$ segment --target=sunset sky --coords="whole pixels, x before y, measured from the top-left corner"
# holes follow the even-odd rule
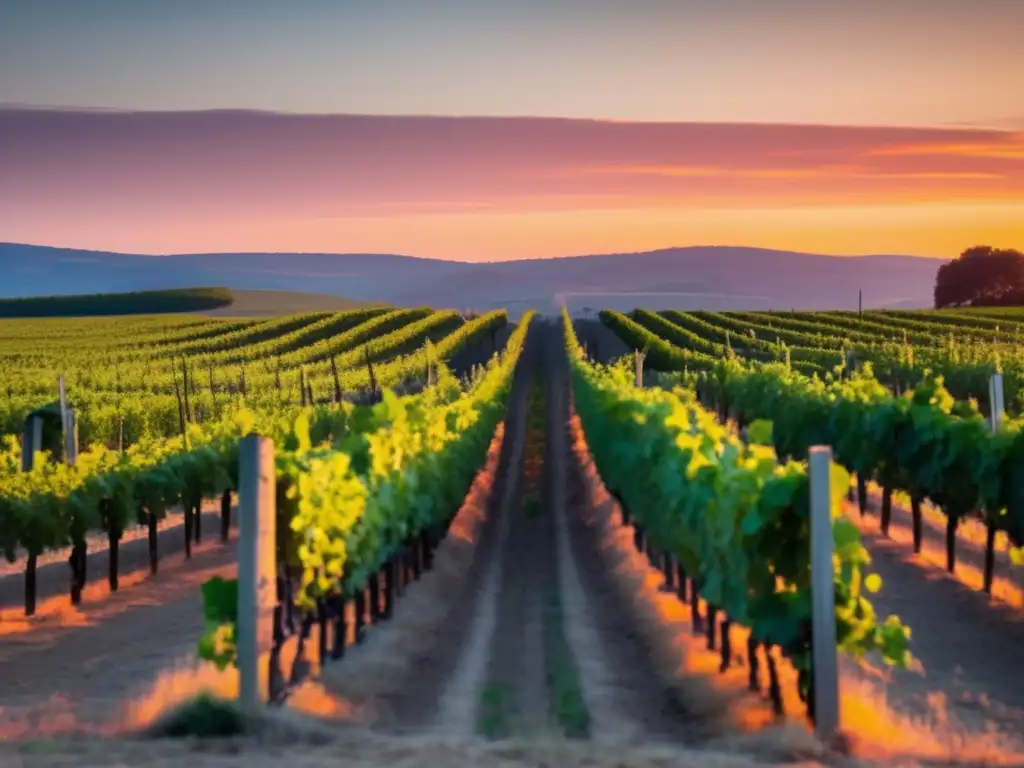
[[[834,254],[893,253],[948,257],[977,242],[1024,249],[1024,3],[1020,0],[864,0],[855,3],[802,0],[434,0],[296,1],[11,0],[0,4],[0,171],[0,240],[145,253],[196,251],[278,251],[383,252],[471,260],[632,251],[693,244],[750,245]]]

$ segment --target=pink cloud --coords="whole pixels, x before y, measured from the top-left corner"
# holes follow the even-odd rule
[[[966,200],[1011,200],[1024,191],[1024,134],[1007,131],[740,124],[640,123],[524,118],[321,116],[247,112],[151,113],[0,109],[0,240],[8,229],[46,243],[56,229],[72,244],[77,233],[122,227],[154,232],[160,228],[241,229],[267,219],[335,219],[506,211],[553,211],[681,205],[701,207],[878,204]]]

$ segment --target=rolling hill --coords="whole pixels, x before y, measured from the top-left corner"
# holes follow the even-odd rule
[[[236,290],[286,291],[343,296],[354,301],[483,309],[506,306],[514,314],[530,308],[549,311],[565,301],[575,313],[585,306],[619,308],[639,306],[717,309],[856,309],[860,289],[865,307],[913,308],[930,306],[935,275],[941,260],[891,255],[836,257],[755,248],[699,246],[646,252],[483,263],[465,263],[387,254],[238,253],[147,256],[0,243],[0,297],[154,290],[218,284]]]
[[[341,296],[319,293],[292,291],[235,289],[231,291],[233,299],[229,305],[210,310],[200,311],[201,314],[216,316],[236,317],[297,314],[324,311],[339,312],[384,303],[371,301],[360,301]]]

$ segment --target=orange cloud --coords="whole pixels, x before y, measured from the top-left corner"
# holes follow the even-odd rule
[[[1024,160],[1024,134],[1011,133],[1004,136],[998,136],[993,141],[982,143],[930,143],[884,146],[871,149],[865,154],[877,157],[895,157],[928,156],[937,157],[950,156],[968,158],[986,158],[1004,160]]]
[[[249,112],[148,113],[47,111],[0,109],[0,239],[152,252],[175,250],[372,250],[461,257],[480,252],[534,255],[544,242],[573,253],[593,248],[594,217],[625,228],[614,236],[601,226],[605,242],[688,244],[699,231],[728,243],[801,248],[777,242],[783,236],[799,240],[801,220],[817,245],[831,237],[840,253],[876,241],[870,250],[885,251],[917,241],[908,252],[950,256],[970,243],[1016,237],[1021,228],[1018,204],[1024,191],[1024,134],[998,130],[873,128],[796,125],[646,123],[530,118],[472,118],[286,115]],[[944,206],[957,228],[921,232],[921,206]],[[875,224],[897,209],[907,225]],[[785,234],[772,225],[787,210]],[[669,222],[685,220],[689,226],[677,234]]]
[[[766,179],[819,179],[824,178],[837,180],[845,178],[885,180],[892,179],[903,180],[916,179],[955,180],[1000,180],[1006,178],[1003,174],[991,172],[922,171],[916,172],[887,172],[883,170],[872,170],[862,165],[824,165],[819,167],[797,168],[763,168],[689,167],[655,166],[628,167],[620,166],[599,166],[588,168],[567,169],[566,173],[595,174],[613,174],[682,177],[708,177]]]

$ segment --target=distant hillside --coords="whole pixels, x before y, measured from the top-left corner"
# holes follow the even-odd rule
[[[233,302],[229,306],[201,312],[201,314],[236,317],[295,314],[322,311],[342,311],[384,304],[381,302],[360,301],[327,294],[268,290],[232,290]]]
[[[85,294],[8,299],[0,299],[0,317],[10,318],[98,316],[195,312],[216,310],[231,305],[235,297],[230,289],[219,287],[190,288],[120,293]]]
[[[931,306],[935,275],[942,260],[892,255],[836,257],[743,247],[696,246],[647,252],[484,263],[466,263],[383,254],[236,253],[147,256],[63,249],[0,243],[0,292],[13,296],[183,288],[201,282],[228,286],[234,290],[290,291],[343,296],[353,300],[405,306],[439,306],[481,310],[505,306],[514,316],[529,308],[550,312],[565,303],[577,314],[585,307],[628,309],[635,307],[697,309],[855,309],[861,289],[865,308],[911,308]]]

